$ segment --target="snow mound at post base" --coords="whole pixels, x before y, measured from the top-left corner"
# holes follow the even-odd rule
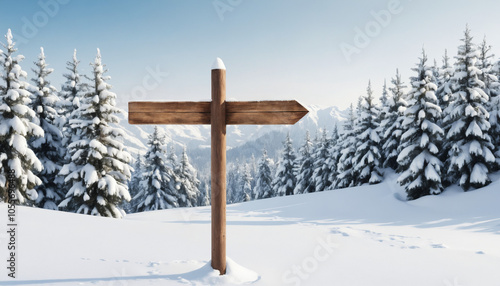
[[[219,271],[212,268],[210,261],[201,268],[184,274],[180,275],[181,282],[196,283],[193,285],[247,285],[260,280],[260,276],[255,272],[244,267],[238,264],[229,258],[226,258],[227,262],[226,267],[226,274],[221,276]]]

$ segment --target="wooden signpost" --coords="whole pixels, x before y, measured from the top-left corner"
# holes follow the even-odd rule
[[[226,125],[243,125],[294,124],[307,114],[308,110],[295,101],[259,101],[237,102],[226,102],[226,70],[222,61],[218,57],[211,70],[212,102],[129,102],[129,124],[211,124],[211,222],[212,230],[211,234],[212,240],[211,258],[212,268],[219,270],[222,276],[226,271]]]

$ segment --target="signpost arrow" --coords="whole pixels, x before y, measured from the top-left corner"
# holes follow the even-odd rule
[[[210,124],[211,102],[129,102],[129,123],[134,124]],[[307,114],[307,110],[295,100],[289,101],[268,101],[226,102],[226,125],[257,125],[294,124]]]

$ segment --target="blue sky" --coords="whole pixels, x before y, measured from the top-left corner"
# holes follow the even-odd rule
[[[65,63],[72,58],[73,49],[77,48],[81,72],[87,73],[99,47],[112,79],[110,82],[118,96],[120,106],[125,108],[128,100],[210,100],[210,68],[216,56],[222,58],[227,68],[227,97],[236,100],[296,99],[305,104],[334,105],[344,108],[366,92],[367,81],[371,79],[376,96],[380,96],[384,78],[390,81],[398,67],[406,83],[412,74],[412,70],[424,46],[432,63],[434,57],[440,63],[445,48],[454,57],[466,23],[470,25],[475,40],[479,43],[485,34],[495,53],[500,54],[500,39],[498,35],[500,2],[484,1],[479,4],[466,0],[450,1],[405,0],[313,1],[291,0],[256,1],[244,0],[180,0],[174,1],[84,0],[0,0],[0,34],[4,35],[8,28],[12,29],[21,54],[26,57],[22,67],[29,73],[42,45],[45,49],[47,61],[55,71],[49,79],[58,89],[63,81],[62,75],[65,71]]]

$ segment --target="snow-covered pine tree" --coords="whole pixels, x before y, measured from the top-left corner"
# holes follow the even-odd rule
[[[404,132],[401,137],[402,150],[397,159],[402,171],[398,179],[399,183],[404,186],[408,197],[411,200],[427,195],[433,195],[441,193],[443,189],[441,181],[441,173],[442,163],[437,156],[440,148],[443,131],[436,123],[441,115],[441,110],[438,104],[435,94],[437,87],[432,81],[432,70],[426,65],[427,57],[423,49],[422,56],[416,68],[412,69],[418,74],[410,79],[412,88],[407,94],[407,98],[409,106],[404,112],[405,118],[402,124]]]
[[[382,148],[385,160],[382,167],[394,169],[395,171],[398,167],[397,158],[401,150],[400,144],[400,140],[402,133],[402,123],[404,119],[404,112],[408,104],[404,98],[404,90],[406,86],[402,81],[398,70],[396,70],[396,76],[390,82],[394,85],[390,89],[392,96],[388,99],[384,108],[385,110],[386,116],[384,120],[381,124],[381,129],[385,131],[382,134],[384,144],[383,144]]]
[[[383,106],[387,103],[387,101],[389,98],[389,93],[387,90],[387,81],[388,80],[384,79],[384,84],[382,87],[382,96],[380,96],[380,105]],[[384,120],[385,116],[385,114],[383,110],[380,110],[380,121]]]
[[[258,167],[258,161],[253,153],[252,153],[249,164],[250,172],[252,178],[256,178],[257,177]],[[256,184],[256,180],[252,180],[251,185],[252,183],[252,190],[255,188]],[[251,194],[250,194],[251,196],[253,195]]]
[[[432,67],[431,66],[432,78],[432,82],[436,83],[436,85],[437,85],[440,75],[440,68],[437,63],[436,59],[434,59],[434,63]]]
[[[382,147],[385,143],[385,137],[384,139],[383,135],[385,132],[384,128],[382,125],[382,121],[383,123],[388,115],[387,112],[388,111],[387,104],[388,106],[389,95],[386,80],[384,77],[384,83],[382,91],[382,95],[380,98],[380,105],[378,108],[378,115],[375,119],[376,123],[378,124],[378,128],[377,133],[379,134],[380,138],[379,146]],[[385,160],[385,153],[381,151],[381,156],[380,161],[382,165]]]
[[[363,97],[361,96],[359,96],[357,101],[356,110],[356,119],[359,119],[361,117],[362,107]]]
[[[294,172],[294,163],[296,159],[296,155],[293,146],[291,138],[289,133],[287,133],[287,137],[283,143],[283,150],[276,171],[275,177],[272,183],[273,193],[277,196],[284,196],[293,195],[293,191],[295,187],[296,183],[296,178]]]
[[[338,126],[336,122],[333,127],[332,134],[332,135],[329,141],[330,141],[330,146],[332,146],[337,145],[340,138],[339,133]]]
[[[192,207],[197,206],[198,201],[200,196],[200,182],[197,177],[197,173],[193,166],[190,164],[188,156],[186,151],[186,147],[184,146],[180,162],[178,168],[179,168],[177,176],[179,183],[178,195],[179,199],[178,202],[180,207]]]
[[[327,180],[331,183],[327,189],[330,190],[335,188],[335,183],[337,179],[338,171],[337,173],[339,158],[340,160],[341,143],[339,134],[337,124],[335,124],[332,132],[332,136],[329,141],[328,158],[326,162],[328,169],[328,176]]]
[[[227,178],[226,193],[227,191],[226,200],[227,204],[235,203],[238,202],[239,198],[241,197],[240,195],[241,183],[240,185],[241,179],[241,175],[240,164],[238,159],[235,160],[237,161],[233,164],[229,164],[227,168]]]
[[[168,149],[167,159],[167,163],[168,167],[172,169],[177,174],[179,170],[178,159],[176,153],[175,155],[175,151],[174,142],[171,142],[170,146]]]
[[[306,134],[304,144],[300,147],[299,152],[300,157],[298,157],[295,163],[296,177],[297,182],[294,190],[294,194],[310,193],[315,191],[315,185],[311,179],[313,172],[313,162],[312,153],[313,145],[310,138],[309,131],[306,131]]]
[[[382,91],[382,94],[380,98],[380,105],[379,116],[376,118],[377,124],[378,122],[380,126],[380,124],[385,118],[386,116],[386,110],[382,107],[386,106],[389,98],[389,95],[387,86],[386,79],[384,79],[384,83]]]
[[[240,184],[241,184],[240,198],[238,198],[238,202],[249,201],[251,200],[252,188],[252,184],[253,178],[251,175],[251,168],[249,164],[245,164]]]
[[[76,56],[76,50],[75,48],[73,55],[72,61],[66,62],[68,73],[62,75],[67,79],[62,85],[59,95],[60,100],[59,113],[64,120],[62,128],[61,128],[64,136],[63,141],[63,146],[67,147],[70,143],[79,139],[77,135],[78,130],[71,127],[70,120],[77,119],[78,113],[76,111],[80,106],[80,101],[84,94],[89,93],[89,85],[83,82],[78,71],[78,66],[80,62]],[[68,152],[65,163],[69,163],[71,159]]]
[[[211,193],[210,186],[210,181],[207,182],[203,180],[200,186],[200,194],[199,199],[197,205],[200,206],[208,206],[211,204],[210,197],[210,191]]]
[[[492,59],[494,58],[494,54],[490,54],[491,46],[487,44],[485,36],[479,48],[478,66],[481,71],[478,75],[478,79],[484,83],[484,87],[483,89],[488,96],[490,98],[499,94],[500,92],[500,84],[498,78],[495,74],[493,67]]]
[[[72,162],[64,165],[60,174],[65,176],[65,181],[70,182],[72,186],[67,193],[65,198],[58,207],[69,209],[78,213],[120,218],[126,214],[121,207],[123,200],[129,201],[128,182],[131,176],[131,168],[129,164],[131,157],[119,140],[124,133],[122,129],[110,125],[119,123],[119,119],[115,114],[124,112],[115,106],[116,94],[110,91],[111,87],[106,81],[111,77],[103,75],[106,71],[101,61],[101,55],[98,48],[95,60],[91,65],[93,69],[93,78],[92,91],[86,94],[78,110],[76,118],[69,122],[73,128],[78,128],[77,135],[80,139],[69,144],[68,148]]]
[[[356,116],[357,112],[354,109],[351,103],[349,110],[348,117],[344,124],[344,131],[339,142],[340,151],[337,166],[337,175],[334,182],[334,188],[344,188],[352,186],[354,182],[353,174],[352,169],[352,159],[354,156],[356,149],[356,135],[355,130],[357,122]]]
[[[447,52],[445,48],[445,53],[442,59],[442,65],[439,70],[439,74],[437,78],[436,84],[438,87],[436,92],[436,96],[438,101],[438,104],[443,111],[444,111],[448,104],[449,98],[452,92],[451,89],[451,78],[453,74],[453,67],[451,66]],[[440,118],[439,125],[443,125]]]
[[[258,163],[258,170],[256,180],[256,186],[254,187],[253,198],[256,199],[261,199],[268,198],[276,196],[271,185],[272,185],[272,179],[271,170],[272,160],[267,156],[267,152],[264,148],[263,153],[261,158]]]
[[[14,176],[15,187],[17,200],[16,204],[32,205],[39,195],[34,188],[42,183],[40,179],[32,171],[38,172],[42,170],[42,164],[30,148],[27,143],[31,138],[44,136],[43,129],[38,126],[34,121],[35,113],[29,106],[31,93],[28,90],[29,84],[24,80],[28,74],[21,68],[20,63],[25,57],[21,55],[13,55],[17,52],[10,28],[5,36],[6,40],[6,44],[1,44],[5,48],[5,52],[0,49],[0,77],[2,80],[0,83],[0,200],[7,201],[8,197],[9,181],[7,176],[11,174]]]
[[[496,165],[500,167],[500,95],[496,95],[491,97],[489,102],[488,109],[490,116],[489,120],[491,127],[490,131],[491,137],[492,142],[495,147]]]
[[[175,176],[174,172],[167,164],[166,152],[164,149],[165,143],[165,139],[164,135],[160,134],[157,127],[155,126],[154,132],[148,136],[148,150],[144,158],[144,163],[142,179],[139,184],[139,193],[133,199],[134,203],[137,207],[136,212],[174,208],[179,206],[178,201]]]
[[[452,94],[450,104],[446,110],[446,116],[443,123],[447,126],[446,142],[448,158],[446,162],[449,183],[458,183],[465,191],[471,187],[478,188],[488,185],[491,181],[489,175],[495,167],[496,161],[493,152],[494,148],[489,134],[490,124],[488,120],[489,114],[485,107],[490,97],[485,92],[485,84],[479,78],[481,71],[477,64],[480,53],[472,41],[469,28],[467,27],[456,57],[455,72],[452,78]]]
[[[380,169],[382,162],[381,163],[380,138],[378,131],[379,127],[377,120],[379,112],[374,102],[373,92],[371,88],[371,84],[369,81],[367,89],[367,95],[363,99],[361,106],[361,111],[356,128],[356,150],[352,159],[352,163],[354,176],[354,185],[361,185],[365,183],[374,184],[380,183],[383,179],[383,175]]]
[[[311,178],[313,182],[314,186],[314,191],[317,192],[323,191],[329,187],[333,182],[329,181],[330,175],[330,168],[329,163],[330,155],[329,151],[330,147],[330,140],[327,136],[327,132],[326,129],[323,129],[322,135],[317,145],[315,152],[313,155],[313,174]]]
[[[134,170],[132,174],[131,178],[128,184],[129,193],[132,200],[129,202],[125,202],[124,205],[124,210],[128,213],[134,213],[137,208],[137,204],[138,200],[134,200],[133,198],[138,194],[140,190],[140,186],[139,185],[142,178],[142,176],[144,165],[142,161],[142,156],[138,153],[137,152],[136,160],[133,166]]]
[[[57,112],[59,99],[56,88],[51,85],[47,78],[53,71],[45,62],[44,48],[40,48],[41,50],[38,60],[35,64],[37,68],[32,70],[36,76],[32,80],[35,84],[33,87],[31,108],[36,112],[35,121],[44,131],[44,136],[31,140],[28,142],[37,157],[41,162],[43,167],[42,171],[36,173],[43,183],[36,187],[38,193],[38,197],[36,201],[37,206],[43,208],[57,210],[57,206],[65,195],[63,189],[64,179],[58,174],[62,167],[63,160],[66,152],[62,143],[63,135],[59,128],[62,125],[61,118]]]
[[[486,36],[479,47],[480,54],[479,55],[479,67],[482,73],[477,77],[485,84],[484,89],[485,93],[489,96],[489,100],[486,106],[487,110],[490,115],[489,120],[491,127],[489,132],[494,148],[496,159],[496,163],[494,167],[496,170],[500,165],[500,84],[496,70],[492,62],[494,55],[490,53],[491,46],[486,43]]]

